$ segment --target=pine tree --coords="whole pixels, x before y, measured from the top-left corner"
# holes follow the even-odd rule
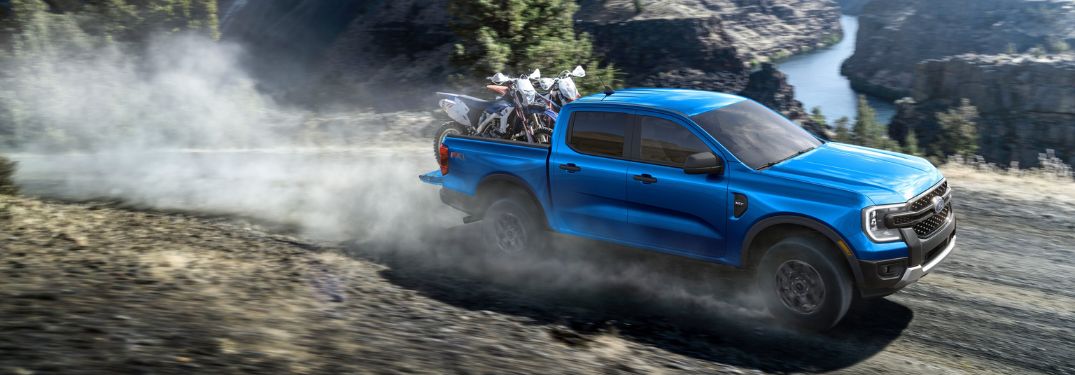
[[[919,156],[921,152],[918,145],[918,139],[915,131],[912,129],[908,131],[908,132],[904,141],[903,152],[907,154]]]
[[[882,146],[882,126],[876,121],[876,112],[868,102],[864,95],[858,95],[857,114],[858,112],[852,133],[852,143],[868,147],[878,147]]]
[[[456,45],[451,61],[473,80],[477,77],[487,77],[496,72],[503,72],[509,76],[529,73],[535,69],[542,69],[545,74],[553,74],[582,65],[586,66],[587,78],[576,82],[583,93],[599,90],[602,83],[612,85],[617,77],[613,67],[598,67],[598,58],[594,55],[591,38],[587,33],[575,33],[573,15],[579,6],[572,0],[450,0],[449,9],[453,17],[452,28],[462,42]]]
[[[810,118],[816,122],[824,127],[828,127],[827,119],[824,115],[820,106],[814,106],[811,110]]]
[[[978,140],[977,123],[979,116],[977,108],[971,104],[970,100],[965,98],[960,101],[960,105],[945,112],[937,113],[936,117],[940,128],[940,135],[930,151],[940,157],[950,155],[962,155],[968,158],[978,152]]]
[[[835,129],[835,133],[834,140],[838,142],[848,143],[852,142],[851,135],[849,131],[850,123],[850,119],[846,117],[841,117],[835,121],[834,125]]]

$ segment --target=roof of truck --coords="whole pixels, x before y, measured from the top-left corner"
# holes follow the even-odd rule
[[[602,93],[593,94],[576,100],[575,103],[591,103],[620,104],[653,107],[675,111],[691,116],[717,109],[746,100],[740,96],[715,92],[683,89],[647,88],[629,88],[616,90],[614,94],[607,96]]]

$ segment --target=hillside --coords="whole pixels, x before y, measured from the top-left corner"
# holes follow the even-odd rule
[[[568,241],[558,245],[564,252],[511,261],[486,257],[467,248],[468,226],[433,230],[399,243],[322,243],[274,232],[250,219],[152,211],[102,202],[74,204],[0,197],[10,214],[0,226],[0,299],[0,369],[13,373],[383,373],[662,373],[666,374],[787,372],[1062,373],[1070,370],[1071,337],[1055,333],[1073,329],[1070,308],[1075,295],[1054,286],[1071,284],[1075,201],[1069,182],[989,174],[958,167],[945,169],[956,190],[961,245],[943,267],[899,294],[853,311],[845,323],[825,335],[799,335],[771,327],[743,293],[736,274],[672,257]]]

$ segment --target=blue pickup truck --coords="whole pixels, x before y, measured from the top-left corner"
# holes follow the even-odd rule
[[[825,330],[840,322],[854,299],[889,295],[912,283],[936,267],[953,249],[957,235],[950,188],[942,174],[923,158],[822,140],[775,112],[749,99],[720,93],[675,89],[627,89],[582,98],[565,106],[557,119],[550,146],[463,136],[446,137],[438,152],[439,170],[420,176],[423,181],[440,186],[441,201],[468,214],[466,222],[481,221],[484,244],[492,250],[511,254],[541,246],[550,231],[677,255],[752,270],[770,313],[779,320],[800,328]]]

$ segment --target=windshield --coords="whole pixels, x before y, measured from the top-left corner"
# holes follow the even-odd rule
[[[515,88],[523,94],[524,104],[533,104],[535,100],[537,95],[537,91],[529,80],[530,79],[517,79],[515,84]]]
[[[782,161],[819,146],[822,142],[801,127],[775,112],[753,101],[747,100],[718,109],[693,116],[691,118],[741,161],[753,169],[761,169]]]
[[[579,93],[576,86],[571,77],[561,78],[559,84],[559,89],[561,94],[567,102],[573,101],[579,97]]]

